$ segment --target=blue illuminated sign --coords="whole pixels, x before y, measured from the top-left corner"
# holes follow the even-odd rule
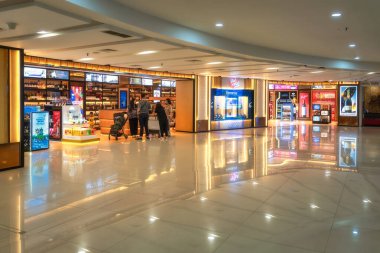
[[[238,120],[253,119],[254,107],[253,109],[254,101],[254,91],[250,90],[238,90],[216,89],[211,89],[211,118],[213,121],[234,120]]]

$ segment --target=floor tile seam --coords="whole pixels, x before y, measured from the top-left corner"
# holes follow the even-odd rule
[[[330,241],[332,232],[334,227],[334,225],[336,218],[340,205],[340,204],[342,200],[344,191],[346,187],[347,179],[349,174],[346,174],[345,176],[343,188],[342,187],[340,197],[338,201],[336,210],[330,228],[324,249],[323,253],[324,252],[325,253],[327,252],[327,248]]]
[[[229,238],[236,233],[241,226],[251,217],[255,214],[257,210],[263,206],[273,195],[277,193],[280,188],[287,183],[289,179],[290,178],[285,176],[286,178],[286,180],[271,193],[262,203],[255,208],[255,210],[250,213],[247,218],[240,222],[240,224],[232,231],[227,235],[225,239],[221,242],[219,246],[215,248],[215,250],[211,252],[213,253],[216,253],[218,249],[220,249]],[[254,180],[250,180],[248,181],[252,181]]]
[[[355,228],[362,229],[370,230],[380,232],[380,228],[372,228],[367,226],[359,225],[357,226],[355,226]],[[352,229],[352,225],[342,225],[338,227],[341,228],[347,228],[351,227]],[[336,229],[339,228],[334,225],[333,226],[333,229]]]
[[[309,187],[303,183],[299,181],[292,177],[292,179],[291,177],[292,182],[296,183],[301,186],[312,192],[318,193],[317,194],[327,198],[328,199],[334,203],[335,201],[329,198],[329,195],[321,193]],[[344,183],[343,185],[340,181],[339,183],[341,184],[341,188],[344,188]]]
[[[138,209],[133,211],[134,212],[129,213],[127,217],[123,217],[122,219],[113,221],[112,225],[113,224],[123,219],[127,219],[135,216],[147,210],[152,209],[150,208],[145,208],[146,205],[143,205],[144,207]],[[46,234],[42,234],[49,230],[56,228],[57,226],[61,226],[62,224],[58,224],[56,225],[42,230],[36,231],[29,231],[29,233],[34,232],[36,233],[45,235],[46,237]],[[88,232],[92,230],[94,228],[87,230],[82,230],[82,232]],[[79,218],[79,216],[77,216],[72,220],[68,222],[73,222],[75,219]],[[162,205],[166,204],[166,202],[162,203],[160,203],[159,206]],[[107,218],[103,219],[102,217],[102,220],[107,220]],[[69,239],[65,239],[65,240],[69,242]],[[74,238],[75,236],[70,237],[70,238]],[[178,199],[174,200],[174,201],[178,201]],[[66,222],[65,222],[63,224],[68,223]],[[151,205],[151,202],[150,204],[147,205]],[[99,228],[99,223],[98,226]],[[83,215],[85,215],[84,213]],[[108,216],[110,216],[109,214]],[[93,224],[92,222],[91,224]],[[97,228],[96,226],[95,228]]]
[[[305,251],[305,250],[308,251],[318,253],[323,253],[323,251],[316,250],[310,249],[305,248],[292,245],[290,245],[286,243],[276,242],[263,239],[257,238],[251,238],[247,236],[243,236],[246,238],[251,240],[263,242],[268,244],[272,244],[276,245],[283,246],[295,249],[297,249]],[[219,247],[218,246],[217,251],[225,242],[224,240]],[[213,253],[216,253],[216,251],[213,251]]]
[[[294,197],[288,196],[288,194],[284,193],[279,193],[278,195],[287,199],[290,200],[294,201],[299,204],[308,204],[306,203],[301,200]],[[331,204],[338,205],[333,203],[337,202],[335,201],[330,200],[330,204]],[[329,211],[325,210],[323,211],[327,212]]]
[[[69,244],[77,246],[81,248],[83,248],[83,246],[81,246],[76,242],[72,240],[79,236],[83,233],[87,232],[91,232],[93,230],[89,230],[87,231],[83,231],[78,234],[77,234],[74,236],[68,236],[61,238],[61,237],[57,240],[61,242],[57,246],[53,247],[56,248],[66,244]],[[115,245],[117,244],[129,237],[133,235],[134,235],[147,227],[148,226],[142,226],[142,227],[135,229],[137,228],[134,228],[134,232],[131,233],[122,237],[122,238],[113,244]],[[106,250],[102,249],[92,246],[86,246],[85,248],[94,250],[102,252],[107,252]],[[116,230],[117,229],[107,228],[108,229],[112,230]],[[44,235],[42,235],[46,237],[48,236]],[[50,251],[45,251],[48,252]]]

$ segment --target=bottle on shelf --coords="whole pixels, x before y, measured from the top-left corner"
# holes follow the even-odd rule
[[[305,102],[305,101],[304,99],[301,107],[301,117],[303,117],[303,118],[307,116],[307,108]]]

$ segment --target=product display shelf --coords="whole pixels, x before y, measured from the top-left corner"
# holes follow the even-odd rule
[[[26,105],[36,105],[45,104],[46,102],[47,95],[46,86],[46,79],[42,78],[38,78],[28,77],[24,79],[24,102],[29,104]]]
[[[86,113],[85,118],[89,121],[90,117],[91,112],[93,114],[94,122],[93,128],[98,129],[100,128],[99,121],[99,112],[102,108],[103,86],[103,82],[91,81],[90,82],[86,82],[86,103],[85,107],[86,109]]]
[[[46,87],[47,95],[47,104],[64,104],[67,102],[68,98],[68,88],[69,82],[68,80],[56,79],[47,79]]]

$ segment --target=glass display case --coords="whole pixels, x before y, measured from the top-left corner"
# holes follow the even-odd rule
[[[253,114],[254,110],[253,105],[253,90],[237,90],[215,89],[211,89],[211,130],[246,128],[253,126]]]

